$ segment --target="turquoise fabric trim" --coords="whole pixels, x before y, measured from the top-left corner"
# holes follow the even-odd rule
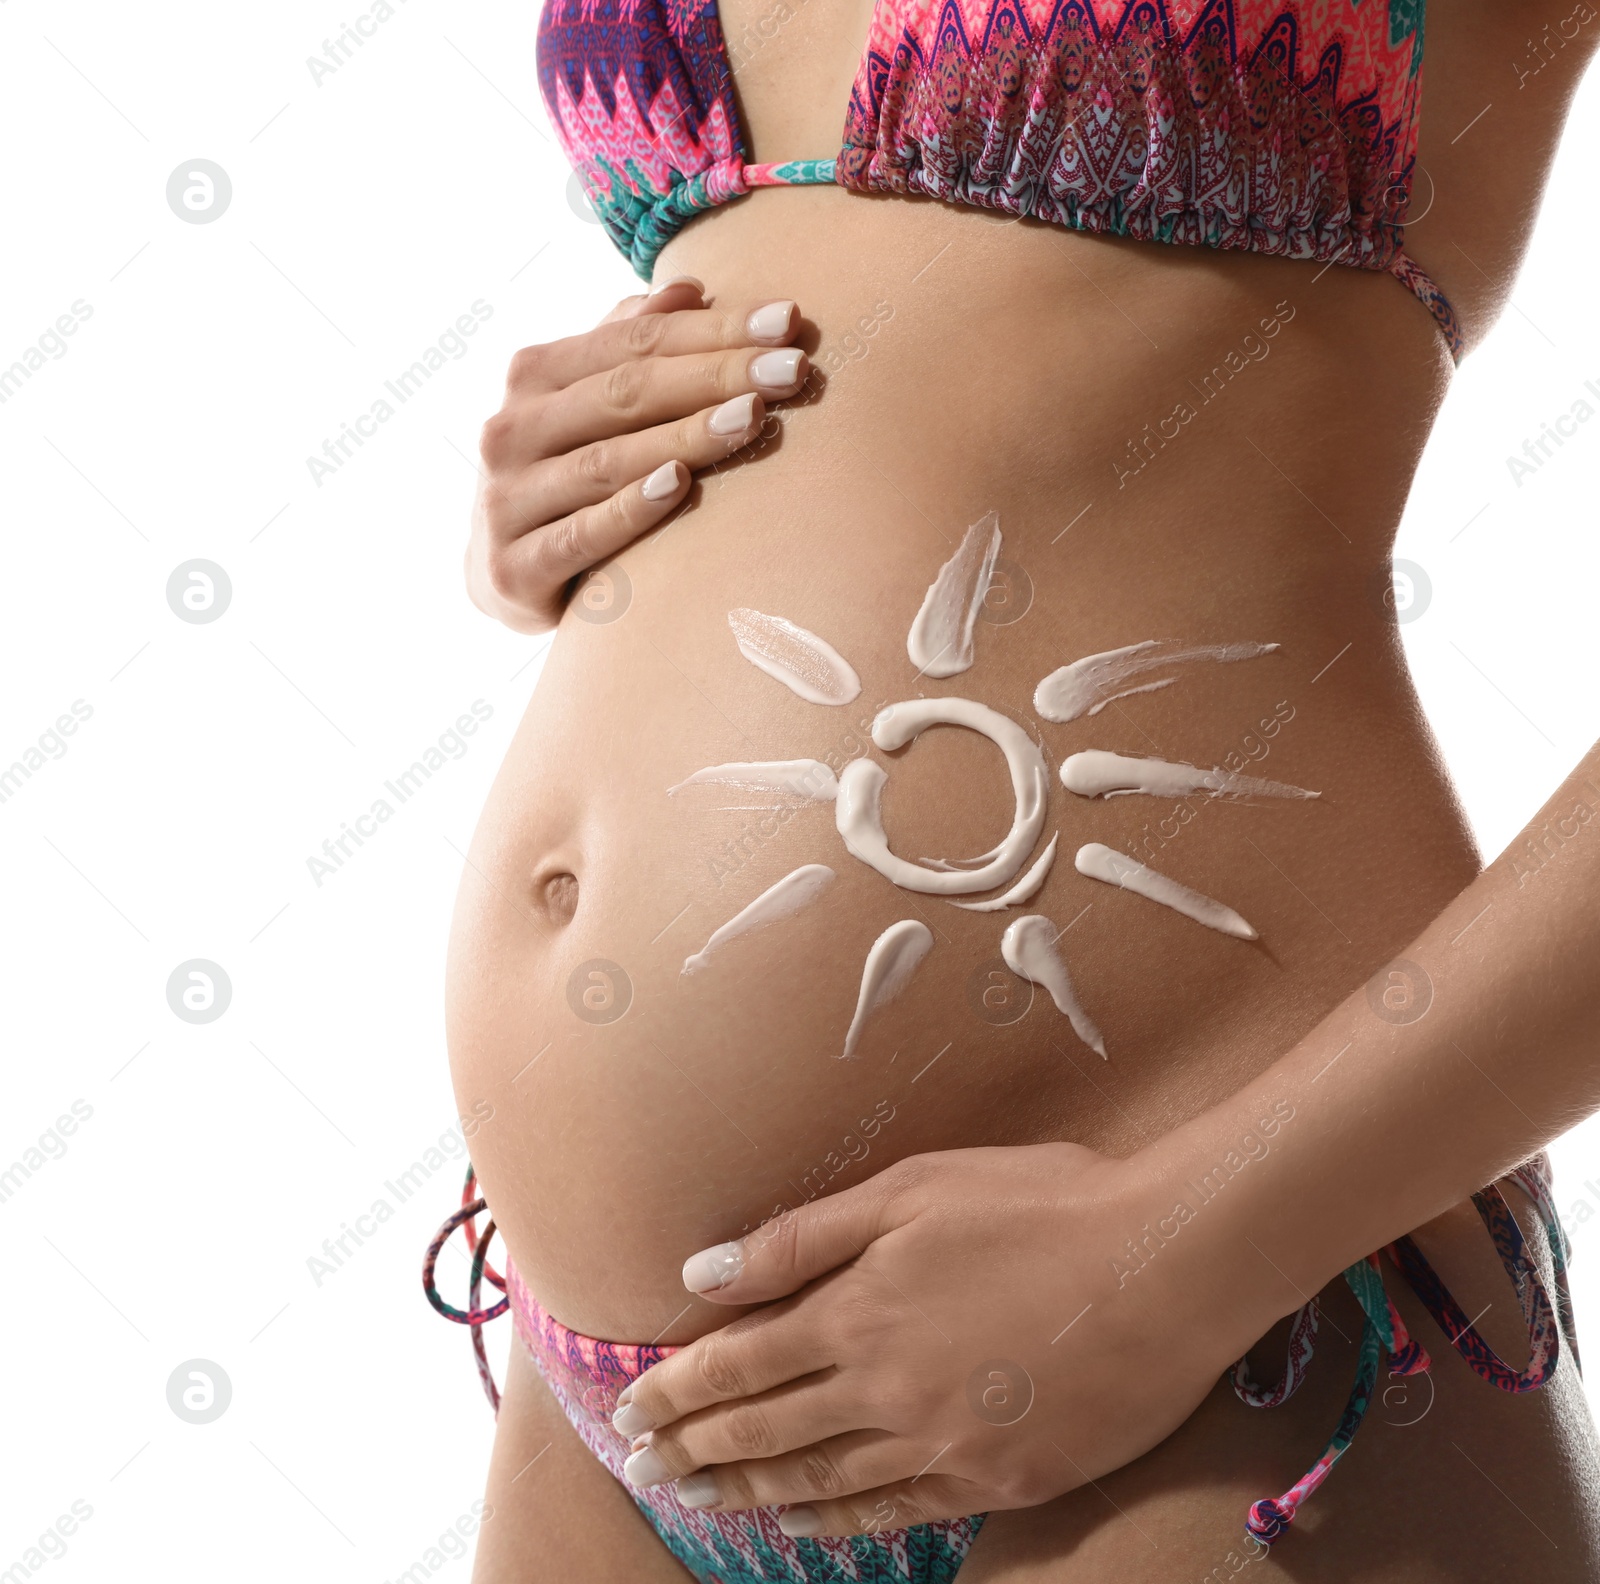
[[[771,167],[773,175],[780,178],[783,185],[831,184],[835,182],[836,158],[787,161]]]
[[[649,282],[658,254],[689,220],[723,202],[709,194],[705,172],[686,178],[674,172],[672,189],[665,193],[656,193],[635,160],[628,160],[625,176],[601,156],[596,156],[596,166],[609,184],[609,192],[589,201],[610,239],[624,255],[640,278]],[[789,161],[769,167],[776,185],[821,185],[835,183],[836,159]]]
[[[904,1529],[905,1562],[902,1566],[891,1547],[875,1535],[847,1539],[852,1571],[846,1573],[814,1539],[795,1542],[806,1584],[933,1584],[952,1584],[966,1557],[953,1552],[935,1524]],[[641,1503],[640,1508],[666,1547],[700,1584],[796,1584],[793,1569],[786,1556],[764,1543],[752,1524],[747,1526],[740,1542],[716,1540],[714,1552],[692,1546],[662,1525],[651,1508]],[[974,1539],[986,1515],[974,1515],[972,1522]]]

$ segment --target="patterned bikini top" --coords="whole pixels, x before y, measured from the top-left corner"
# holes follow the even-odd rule
[[[1101,233],[1339,263],[1394,273],[1430,308],[1457,357],[1461,334],[1450,304],[1403,250],[1403,220],[1411,197],[1420,99],[1424,0],[928,0],[877,0],[835,157],[767,164],[748,162],[716,0],[546,0],[538,35],[538,77],[550,119],[605,230],[645,279],[664,244],[694,215],[762,186],[834,183],[854,191],[921,195]]]

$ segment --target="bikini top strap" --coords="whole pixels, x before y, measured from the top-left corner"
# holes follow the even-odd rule
[[[1431,313],[1447,343],[1453,362],[1459,366],[1464,352],[1464,336],[1457,314],[1449,300],[1427,272],[1421,268],[1411,256],[1402,250],[1389,267],[1389,273],[1402,282]]]

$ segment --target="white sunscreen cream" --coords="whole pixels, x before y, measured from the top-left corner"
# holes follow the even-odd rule
[[[825,640],[787,620],[745,607],[728,612],[728,621],[739,650],[747,660],[809,702],[826,705],[841,705],[856,699],[862,688],[856,672]]]
[[[932,931],[919,920],[902,920],[890,926],[874,941],[865,961],[856,1009],[845,1040],[842,1059],[854,1058],[866,1021],[875,1011],[900,993],[933,944]]]
[[[731,940],[791,915],[813,902],[836,877],[834,871],[825,865],[811,864],[797,869],[779,880],[713,933],[702,950],[685,960],[680,973],[692,974],[705,967],[712,953]]]
[[[974,629],[978,612],[987,594],[1002,538],[997,513],[992,511],[968,529],[954,555],[946,562],[929,588],[907,637],[907,653],[920,674],[938,678],[950,677],[972,667],[974,656]]]
[[[975,701],[956,698],[930,698],[887,705],[873,720],[872,740],[885,751],[902,747],[928,726],[939,723],[965,726],[991,738],[1006,756],[1016,805],[1012,827],[989,861],[977,868],[939,871],[894,855],[889,848],[881,817],[880,798],[888,772],[866,757],[851,761],[840,775],[835,809],[837,827],[848,851],[902,888],[926,894],[948,895],[973,894],[1008,883],[1018,872],[1041,834],[1046,812],[1048,777],[1042,753],[1024,730],[1004,715]]]
[[[1082,846],[1076,857],[1076,867],[1081,874],[1131,891],[1170,908],[1205,926],[1243,940],[1257,940],[1258,932],[1234,910],[1102,844],[1093,843]]]
[[[1079,659],[1051,673],[1038,684],[1034,696],[1034,709],[1045,720],[1062,723],[1097,714],[1113,700],[1167,687],[1177,679],[1170,677],[1126,688],[1120,685],[1135,676],[1151,670],[1194,661],[1229,663],[1256,658],[1278,650],[1277,643],[1240,642],[1231,644],[1183,647],[1148,639],[1135,644]]]
[[[1319,799],[1321,793],[1278,782],[1240,775],[1220,768],[1205,769],[1184,763],[1172,763],[1156,759],[1124,756],[1101,750],[1088,750],[1071,755],[1061,766],[1060,777],[1067,789],[1084,797],[1115,796],[1138,793],[1164,797],[1182,797],[1199,791],[1215,796],[1266,796],[1301,799]]]
[[[999,897],[980,902],[954,902],[953,906],[972,911],[997,911],[1029,901],[1042,887],[1052,868],[1059,840],[1057,831],[1040,857],[1011,889]]]
[[[838,784],[834,772],[824,763],[811,759],[796,759],[782,761],[729,763],[703,768],[667,790],[672,796],[688,787],[702,785],[722,785],[750,791],[773,793],[808,801],[827,802],[837,798]]]
[[[1030,914],[1015,921],[1003,932],[1001,943],[1002,958],[1015,974],[1047,990],[1059,1011],[1067,1017],[1079,1039],[1104,1059],[1108,1059],[1102,1034],[1078,1001],[1065,963],[1056,946],[1061,932],[1049,918]]]

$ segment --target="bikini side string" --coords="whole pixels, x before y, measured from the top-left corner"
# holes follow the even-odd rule
[[[498,1415],[500,1394],[487,1359],[482,1333],[483,1325],[505,1313],[510,1307],[509,1297],[503,1297],[487,1310],[480,1308],[481,1287],[485,1279],[504,1294],[507,1280],[486,1263],[489,1247],[497,1229],[491,1217],[480,1236],[476,1227],[476,1216],[486,1212],[486,1199],[475,1195],[476,1183],[475,1170],[469,1163],[464,1184],[461,1207],[446,1220],[427,1247],[422,1272],[423,1289],[430,1304],[445,1318],[470,1327],[474,1354],[481,1384],[494,1412]],[[468,1310],[458,1310],[447,1303],[437,1289],[434,1273],[438,1255],[455,1231],[464,1226],[472,1260],[469,1277]]]

